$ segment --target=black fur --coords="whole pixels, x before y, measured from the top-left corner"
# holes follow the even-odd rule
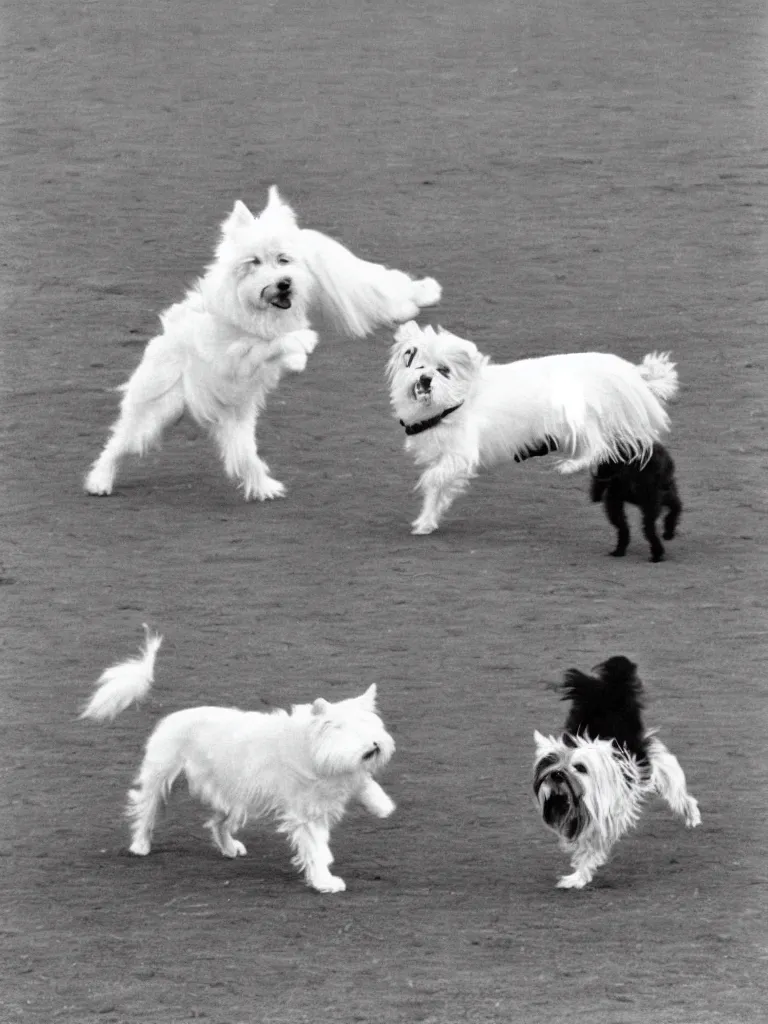
[[[643,532],[650,545],[652,562],[659,562],[665,558],[665,549],[656,531],[656,521],[663,509],[667,509],[663,524],[663,539],[668,540],[674,537],[682,507],[675,478],[675,467],[673,459],[662,444],[655,443],[651,457],[644,465],[640,462],[603,462],[593,471],[590,494],[593,502],[603,502],[607,517],[617,530],[617,546],[610,554],[617,557],[624,556],[630,541],[630,532],[624,509],[625,502],[641,508]]]
[[[537,445],[533,443],[529,445],[522,451],[514,455],[514,461],[519,463],[533,457],[542,457],[558,450],[558,445],[556,439],[547,436],[542,442]]]
[[[565,724],[565,732],[590,738],[610,740],[634,756],[642,764],[648,763],[648,744],[641,714],[643,706],[643,688],[634,663],[624,656],[615,656],[597,666],[592,677],[576,669],[567,670],[562,686],[563,700],[571,700],[571,708]]]

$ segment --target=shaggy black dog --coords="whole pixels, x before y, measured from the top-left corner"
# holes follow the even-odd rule
[[[682,508],[675,479],[675,464],[663,444],[655,443],[651,457],[646,463],[613,461],[601,463],[592,473],[591,498],[593,502],[603,502],[607,518],[618,530],[617,547],[610,554],[617,557],[624,556],[630,541],[630,532],[624,509],[625,502],[641,508],[643,532],[650,545],[652,563],[664,560],[665,550],[656,531],[656,521],[664,508],[668,509],[663,522],[663,539],[673,539]]]

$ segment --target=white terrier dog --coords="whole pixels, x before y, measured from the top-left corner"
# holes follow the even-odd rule
[[[207,824],[218,850],[226,857],[244,856],[247,848],[233,836],[251,818],[272,817],[279,832],[287,835],[294,854],[293,861],[311,887],[322,892],[344,891],[345,881],[329,872],[333,857],[329,846],[330,828],[340,820],[351,800],[359,801],[372,815],[383,818],[394,812],[395,804],[372,776],[391,759],[396,746],[375,709],[376,688],[373,684],[361,696],[332,703],[319,698],[311,704],[293,706],[291,711],[247,712],[232,708],[202,707],[177,711],[162,719],[150,736],[134,788],[129,793],[127,814],[132,823],[131,853],[142,856],[148,854],[157,813],[178,775],[185,774],[191,794],[215,812]],[[148,633],[140,656],[107,669],[97,683],[97,689],[80,717],[109,721],[127,706],[145,697],[151,689],[156,654],[162,638]]]
[[[475,344],[443,330],[407,323],[398,329],[388,368],[392,406],[406,433],[406,449],[412,451],[417,464],[426,467],[417,485],[424,497],[422,511],[413,524],[413,534],[429,534],[437,528],[444,514],[480,468],[508,459],[518,461],[556,451],[562,453],[559,470],[569,474],[610,459],[647,459],[660,435],[668,429],[668,417],[660,401],[671,397],[677,392],[677,372],[666,354],[649,354],[638,367],[612,354],[593,353],[553,355],[497,365],[479,352]]]
[[[557,885],[562,888],[583,888],[606,861],[615,843],[637,823],[645,797],[653,792],[661,796],[690,829],[702,822],[697,801],[688,793],[684,772],[674,754],[641,722],[642,688],[635,666],[627,657],[612,657],[594,669],[593,677],[574,669],[567,671],[563,688],[564,698],[573,702],[563,733],[558,737],[535,734],[534,791],[544,823],[558,835],[561,847],[571,855],[572,873],[561,877]]]
[[[318,232],[299,229],[294,213],[272,186],[266,207],[257,218],[239,200],[223,225],[215,260],[182,300],[161,314],[162,333],[148,343],[141,363],[124,386],[120,414],[104,449],[87,476],[84,487],[91,495],[110,495],[121,458],[130,453],[141,455],[159,440],[165,428],[186,413],[210,433],[218,445],[227,475],[238,482],[247,500],[282,497],[284,489],[257,454],[255,431],[258,414],[285,371],[301,372],[318,340],[308,321],[311,311],[318,311],[340,333],[362,337],[382,325],[392,326],[415,317],[422,307],[439,302],[441,288],[434,279],[413,280],[405,273],[359,259],[340,244]]]

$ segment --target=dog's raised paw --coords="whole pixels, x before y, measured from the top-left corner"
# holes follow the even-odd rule
[[[414,296],[414,300],[420,308],[432,306],[439,303],[442,295],[442,289],[439,283],[433,278],[425,278],[415,283],[416,287]]]

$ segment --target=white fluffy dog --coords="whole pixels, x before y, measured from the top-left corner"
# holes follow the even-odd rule
[[[310,313],[319,312],[339,333],[362,337],[382,325],[392,326],[417,316],[421,308],[439,302],[441,288],[434,279],[413,280],[405,273],[357,258],[339,243],[318,232],[299,228],[294,213],[272,186],[266,208],[255,218],[240,200],[223,224],[215,260],[182,300],[161,314],[162,333],[148,343],[141,363],[124,386],[120,414],[104,449],[87,476],[84,487],[91,495],[110,495],[121,458],[130,453],[141,455],[159,440],[165,428],[187,413],[210,433],[217,444],[228,476],[238,482],[247,500],[282,497],[284,489],[257,454],[255,431],[258,414],[285,371],[302,372],[318,338],[310,328]]]
[[[129,793],[127,814],[132,823],[131,853],[148,855],[157,813],[179,775],[185,774],[191,794],[215,812],[207,824],[217,848],[227,857],[243,856],[247,848],[233,836],[250,818],[271,817],[292,845],[294,865],[303,872],[307,884],[321,892],[344,891],[345,881],[329,872],[333,857],[329,846],[330,828],[341,819],[350,801],[357,800],[373,815],[383,818],[391,814],[396,806],[372,775],[391,759],[396,746],[375,709],[376,688],[373,684],[361,696],[332,703],[324,700],[266,713],[219,707],[197,707],[174,712],[161,720],[150,736],[134,788]],[[125,708],[148,694],[152,684],[155,658],[162,638],[148,633],[140,656],[107,669],[97,683],[97,689],[80,717],[109,721]]]
[[[560,453],[559,471],[568,474],[611,459],[647,459],[654,443],[668,428],[668,416],[661,402],[677,393],[676,367],[665,354],[647,355],[639,367],[609,353],[559,354],[495,365],[473,344],[444,330],[407,323],[397,330],[388,368],[392,406],[406,433],[406,449],[411,450],[418,465],[426,467],[417,485],[423,493],[423,509],[412,525],[414,534],[429,534],[437,528],[444,514],[480,468],[511,458],[517,461],[555,451]]]

